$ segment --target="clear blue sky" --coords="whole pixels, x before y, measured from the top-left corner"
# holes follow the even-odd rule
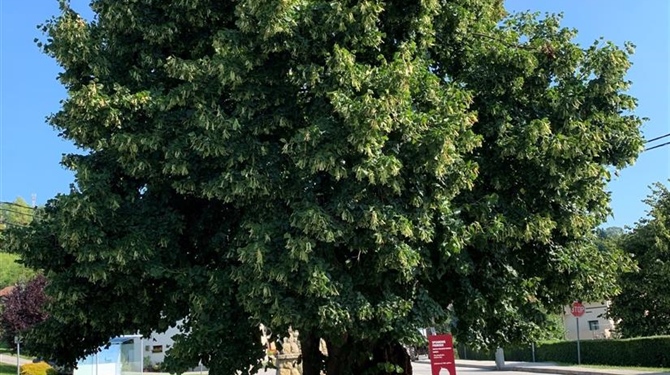
[[[72,174],[58,165],[62,154],[75,151],[71,145],[58,137],[57,132],[45,123],[45,117],[59,109],[59,102],[66,93],[56,80],[59,69],[56,64],[38,50],[32,39],[42,36],[35,26],[58,12],[56,0],[0,0],[1,26],[0,57],[0,167],[0,201],[11,201],[20,195],[29,202],[33,193],[37,194],[37,203],[41,204],[58,193],[67,193],[73,180]],[[625,41],[631,41],[637,45],[637,51],[633,58],[634,65],[628,75],[633,82],[631,93],[639,99],[638,115],[652,119],[642,128],[647,139],[670,132],[670,0],[647,0],[641,1],[619,0],[555,1],[543,0],[507,0],[506,5],[509,11],[530,10],[565,14],[564,25],[577,28],[580,32],[577,41],[586,46],[601,35],[620,45]],[[645,214],[646,208],[641,201],[649,192],[648,186],[657,180],[666,183],[670,175],[670,146],[642,153],[636,164],[625,170],[608,186],[612,192],[614,216],[606,225],[632,225]],[[71,5],[89,18],[88,1],[73,0]]]

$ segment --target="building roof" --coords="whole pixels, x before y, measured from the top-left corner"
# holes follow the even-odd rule
[[[8,286],[0,290],[0,298],[5,298],[9,296],[12,292],[14,290],[15,286]]]

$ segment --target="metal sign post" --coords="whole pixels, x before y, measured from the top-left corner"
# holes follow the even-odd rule
[[[17,375],[20,375],[20,351],[21,339],[19,336],[15,336],[14,339],[14,341],[17,347],[17,359],[16,357],[17,365]]]
[[[577,337],[577,358],[578,364],[581,364],[580,338],[579,319],[580,318],[576,317],[576,321]]]
[[[531,343],[532,355],[532,362],[536,362],[535,355],[535,344],[533,343]]]
[[[575,301],[572,305],[571,310],[572,315],[576,318],[577,341],[577,360],[578,364],[581,364],[580,340],[579,317],[583,316],[585,312],[585,308],[583,304],[579,301]]]

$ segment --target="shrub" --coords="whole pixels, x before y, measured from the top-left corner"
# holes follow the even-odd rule
[[[455,356],[457,359],[472,360],[495,360],[495,355],[494,351],[488,350],[475,350],[466,346],[462,344],[455,344]]]
[[[43,308],[47,300],[44,290],[48,280],[42,275],[37,275],[36,277],[25,284],[17,286],[6,298],[3,304],[3,308],[0,314],[0,326],[2,338],[5,342],[9,343],[11,348],[14,348],[14,337],[20,335],[46,319],[47,315]]]
[[[664,367],[670,367],[670,336],[655,336],[650,337],[614,340],[590,340],[581,342],[581,360],[583,364],[593,364],[619,366]],[[577,363],[577,351],[576,342],[571,341],[539,344],[536,353],[537,361],[549,361],[569,363]]]
[[[580,342],[581,350],[581,363],[586,364],[637,367],[670,367],[670,336],[655,336],[651,337],[611,340],[588,340]],[[542,362],[577,363],[577,341],[556,341],[536,344],[535,355],[535,361]],[[528,362],[532,360],[532,350],[529,344],[524,346],[505,346],[505,361],[524,361]],[[458,354],[460,358],[478,360],[493,360],[495,356],[493,351],[477,351],[458,345]]]
[[[20,375],[57,375],[57,371],[44,361],[34,363],[28,363],[20,366]]]

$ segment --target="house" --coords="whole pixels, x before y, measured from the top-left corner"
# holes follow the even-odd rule
[[[579,340],[607,339],[611,338],[611,334],[615,327],[615,325],[613,321],[605,317],[608,308],[610,303],[608,300],[604,302],[596,302],[584,303],[585,311],[583,316],[579,318],[575,318],[571,313],[571,306],[565,306],[562,318],[563,324],[565,331],[565,340],[577,340],[577,325],[579,325]]]

